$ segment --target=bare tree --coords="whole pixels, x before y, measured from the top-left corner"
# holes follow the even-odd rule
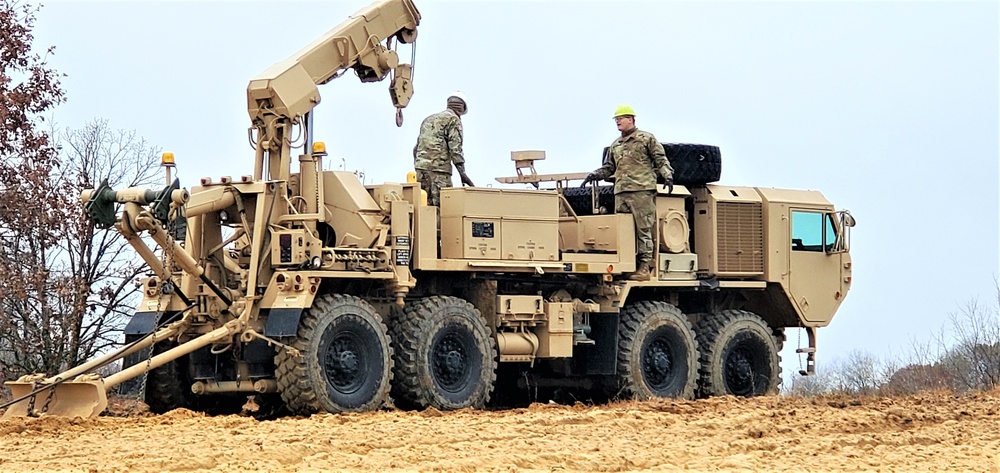
[[[941,363],[954,381],[958,390],[986,390],[996,388],[1000,382],[1000,284],[995,278],[994,282],[996,293],[995,304],[991,306],[983,305],[976,299],[970,301],[956,313],[952,313],[949,318],[953,334],[954,343],[942,358]]]
[[[848,354],[845,360],[834,359],[826,365],[815,375],[808,377],[794,377],[788,394],[807,397],[831,394],[854,395],[872,395],[879,394],[881,388],[897,370],[898,364],[893,361],[881,360],[873,354],[864,351],[854,350]]]
[[[123,324],[135,305],[134,296],[138,290],[134,281],[147,267],[128,244],[113,230],[99,230],[84,219],[81,208],[75,219],[71,219],[73,232],[68,232],[63,240],[62,271],[74,275],[80,286],[74,306],[71,332],[79,336],[80,347],[76,350],[86,359],[116,343]],[[79,129],[67,129],[59,137],[63,164],[60,179],[73,183],[77,189],[93,188],[104,179],[115,188],[150,185],[159,177],[158,151],[133,131],[111,130],[106,119],[92,121]]]
[[[855,350],[850,352],[839,373],[837,387],[839,391],[846,394],[863,395],[869,395],[874,394],[883,381],[881,375],[883,371],[880,366],[879,360],[872,354],[864,351]]]
[[[816,374],[809,376],[801,376],[793,375],[790,385],[787,390],[787,394],[792,396],[813,397],[832,393],[835,389],[835,385],[837,377],[829,367],[823,365],[822,369],[818,369]]]

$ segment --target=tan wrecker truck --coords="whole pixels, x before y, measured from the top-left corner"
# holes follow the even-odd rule
[[[31,415],[97,416],[107,407],[106,391],[132,378],[143,379],[145,401],[155,413],[181,407],[216,412],[237,410],[248,398],[294,413],[361,411],[384,407],[453,409],[485,406],[494,392],[507,396],[539,387],[580,387],[611,396],[649,398],[773,394],[781,383],[779,355],[785,327],[803,327],[808,335],[806,375],[813,372],[817,329],[828,324],[850,288],[849,213],[838,211],[819,192],[716,185],[720,165],[717,147],[668,144],[668,156],[676,170],[674,191],[657,195],[656,266],[650,281],[629,281],[622,277],[636,268],[632,216],[614,213],[610,186],[579,188],[566,185],[586,174],[539,175],[533,166],[545,153],[529,150],[510,154],[518,175],[497,180],[519,188],[451,188],[442,190],[440,207],[425,206],[418,183],[363,184],[352,172],[323,170],[324,145],[314,140],[311,111],[320,101],[318,87],[352,68],[364,82],[390,78],[390,94],[397,111],[406,106],[412,93],[412,67],[400,63],[394,46],[415,41],[420,15],[411,0],[382,0],[355,14],[310,45],[251,80],[247,92],[255,159],[253,176],[206,178],[187,192],[176,180],[161,189],[111,189],[106,183],[81,193],[87,214],[96,226],[116,228],[151,268],[141,283],[143,298],[126,328],[126,344],[119,350],[54,376],[34,375],[7,383],[15,396],[4,417]],[[125,369],[104,379],[92,372],[124,357]]]

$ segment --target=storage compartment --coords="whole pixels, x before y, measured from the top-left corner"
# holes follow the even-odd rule
[[[482,188],[447,188],[441,190],[441,256],[446,259],[470,259],[548,261],[559,261],[559,195],[553,191],[537,191]]]
[[[696,272],[698,268],[697,261],[697,255],[691,253],[669,254],[660,253],[659,257],[658,272],[658,279],[663,280],[691,280],[696,279]]]
[[[563,303],[545,302],[545,311],[547,315],[547,325],[536,328],[535,332],[538,337],[539,346],[536,355],[541,358],[562,357],[571,357],[573,350],[573,303]]]
[[[502,221],[502,254],[504,259],[513,260],[555,261],[559,259],[558,242],[558,219],[528,219],[524,220],[505,218]]]
[[[441,218],[441,250],[442,258],[449,259],[501,259],[501,220],[497,218],[453,217]]]
[[[534,321],[544,319],[543,301],[541,296],[516,295],[504,295],[496,297],[496,305],[497,313],[501,320],[505,322],[518,321]]]

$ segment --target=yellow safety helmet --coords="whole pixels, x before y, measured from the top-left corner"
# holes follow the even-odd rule
[[[616,118],[626,116],[630,116],[634,117],[635,113],[631,106],[625,105],[619,105],[616,110],[613,118]]]

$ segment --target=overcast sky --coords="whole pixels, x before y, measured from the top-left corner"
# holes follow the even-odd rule
[[[469,97],[469,114],[463,118],[468,173],[479,186],[513,173],[510,150],[545,149],[549,159],[536,165],[540,172],[589,171],[600,165],[599,151],[618,134],[610,115],[619,103],[636,109],[638,126],[664,141],[715,144],[723,150],[723,184],[819,190],[840,209],[849,209],[859,222],[853,233],[854,287],[830,326],[819,331],[820,365],[859,349],[878,355],[907,352],[911,340],[926,341],[947,325],[948,316],[973,299],[996,308],[994,277],[1000,273],[998,70],[998,4],[994,2],[448,2],[415,0],[423,16],[416,49],[415,93],[402,128],[395,128],[387,82],[363,85],[350,73],[321,88],[322,102],[316,112],[317,139],[328,143],[330,167],[365,171],[366,182],[401,181],[412,167],[411,152],[422,117],[442,109],[447,95],[458,88]],[[358,2],[48,2],[40,13],[36,28],[36,46],[57,46],[50,64],[62,72],[69,101],[54,113],[62,127],[80,127],[94,118],[107,118],[112,128],[134,130],[155,145],[175,153],[183,186],[191,188],[200,177],[251,174],[253,154],[247,142],[246,85],[250,78],[294,53],[368,3]],[[786,368],[798,363],[786,352]],[[788,346],[800,342],[792,330]]]

